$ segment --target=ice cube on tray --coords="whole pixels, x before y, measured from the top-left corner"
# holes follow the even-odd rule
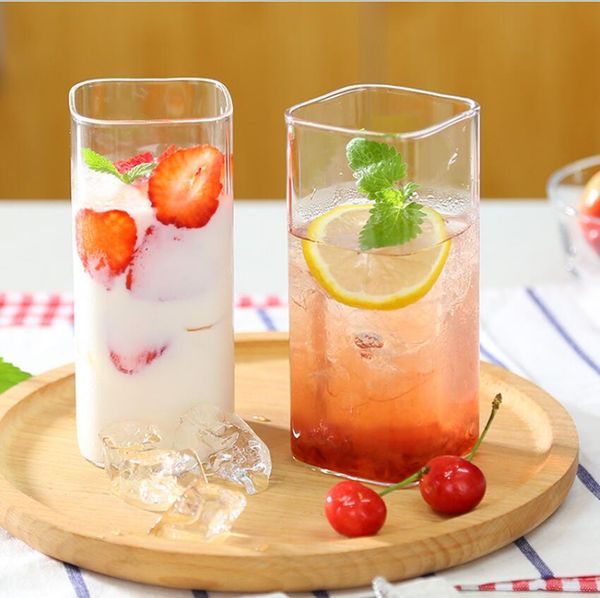
[[[236,490],[232,490],[220,485],[207,483],[198,478],[193,484],[188,487],[182,495],[177,498],[169,509],[159,518],[149,532],[155,535],[177,536],[180,532],[193,534],[207,540],[228,532],[245,508],[247,502],[244,494]]]
[[[249,495],[267,489],[272,468],[270,453],[266,445],[245,421],[238,416],[211,405],[201,404],[187,411],[182,417],[174,437],[174,448],[193,450],[199,458],[210,481],[216,481],[214,478],[242,486]]]
[[[165,511],[185,489],[199,477],[203,477],[202,468],[194,452],[190,450],[178,450],[159,448],[162,440],[159,430],[154,426],[140,422],[123,422],[113,424],[102,430],[101,435],[103,446],[105,469],[111,481],[112,491],[126,502],[147,510]]]

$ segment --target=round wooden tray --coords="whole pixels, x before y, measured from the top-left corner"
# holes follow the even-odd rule
[[[63,367],[23,382],[0,397],[0,525],[32,547],[51,556],[108,575],[164,586],[229,591],[299,591],[364,586],[377,574],[396,580],[450,567],[496,550],[544,521],[561,504],[572,483],[577,467],[578,439],[573,422],[562,406],[540,389],[513,374],[487,364],[481,365],[481,415],[487,416],[493,395],[501,391],[505,401],[476,460],[487,475],[488,491],[481,505],[470,513],[453,519],[433,514],[413,488],[388,495],[388,520],[378,536],[345,540],[330,529],[322,513],[324,495],[335,479],[292,462],[289,449],[287,335],[269,334],[239,336],[236,341],[236,392],[238,409],[270,447],[273,459],[272,481],[268,491],[249,498],[248,506],[229,537],[208,543],[149,537],[146,532],[158,515],[131,507],[110,493],[107,475],[80,457],[75,439],[73,367]]]

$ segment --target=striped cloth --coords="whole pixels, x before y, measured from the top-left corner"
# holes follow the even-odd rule
[[[500,550],[470,563],[436,574],[436,578],[463,592],[511,591],[600,592],[600,401],[600,324],[593,322],[579,306],[577,291],[566,286],[487,290],[482,295],[481,358],[526,377],[547,390],[565,405],[577,424],[581,445],[580,464],[574,486],[561,508],[542,526]],[[142,597],[207,597],[204,590],[167,590],[110,578],[55,561],[32,550],[0,529],[0,596]],[[37,373],[72,360],[72,300],[68,295],[4,293],[0,295],[0,355],[27,370]],[[236,331],[287,330],[287,308],[278,297],[238,297],[235,313]],[[316,598],[362,598],[373,594],[370,587],[351,591],[313,591]],[[210,598],[229,596],[211,591]]]
[[[38,293],[0,292],[0,327],[42,327],[51,326],[61,323],[73,323],[73,300],[71,294],[50,293],[36,292]],[[282,299],[275,295],[241,295],[236,298],[235,308],[268,308],[279,307],[283,305]]]

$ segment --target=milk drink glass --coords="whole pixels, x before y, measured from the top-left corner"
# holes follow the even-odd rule
[[[69,101],[72,120],[72,192],[76,367],[77,436],[82,456],[95,463],[101,462],[100,430],[108,424],[124,420],[142,420],[159,426],[168,442],[181,414],[196,403],[207,402],[232,411],[233,404],[232,257],[232,101],[225,85],[210,79],[181,78],[177,79],[106,79],[81,82],[70,90]]]

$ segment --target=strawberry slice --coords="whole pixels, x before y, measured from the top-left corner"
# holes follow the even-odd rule
[[[113,278],[124,272],[131,261],[135,248],[137,237],[137,231],[135,221],[127,212],[120,210],[112,210],[99,212],[86,208],[80,210],[76,216],[76,243],[78,253],[85,270],[89,273],[92,278],[104,284],[109,289]]]
[[[112,350],[110,352],[110,357],[113,364],[119,372],[130,375],[135,374],[149,365],[164,353],[168,345],[164,345],[155,349],[146,350],[134,355],[122,355]]]
[[[144,237],[139,247],[135,252],[132,258],[131,266],[127,272],[126,281],[126,287],[128,290],[132,290],[137,278],[134,271],[136,261],[136,257],[139,261],[141,255],[142,257],[147,253],[151,238],[155,236],[156,226],[150,226],[146,229]]]
[[[223,154],[211,145],[200,145],[190,148],[180,149],[161,161],[152,173],[149,180],[148,195],[155,210],[157,219],[164,224],[172,224],[179,228],[200,228],[206,225],[218,208],[218,198],[222,189],[221,176],[224,160]]]
[[[114,165],[120,174],[124,174],[139,164],[150,163],[154,161],[154,157],[151,152],[146,152],[137,155],[125,160],[120,160],[115,162]]]
[[[161,162],[175,153],[179,149],[175,145],[171,144],[162,152],[158,158],[158,162]]]

